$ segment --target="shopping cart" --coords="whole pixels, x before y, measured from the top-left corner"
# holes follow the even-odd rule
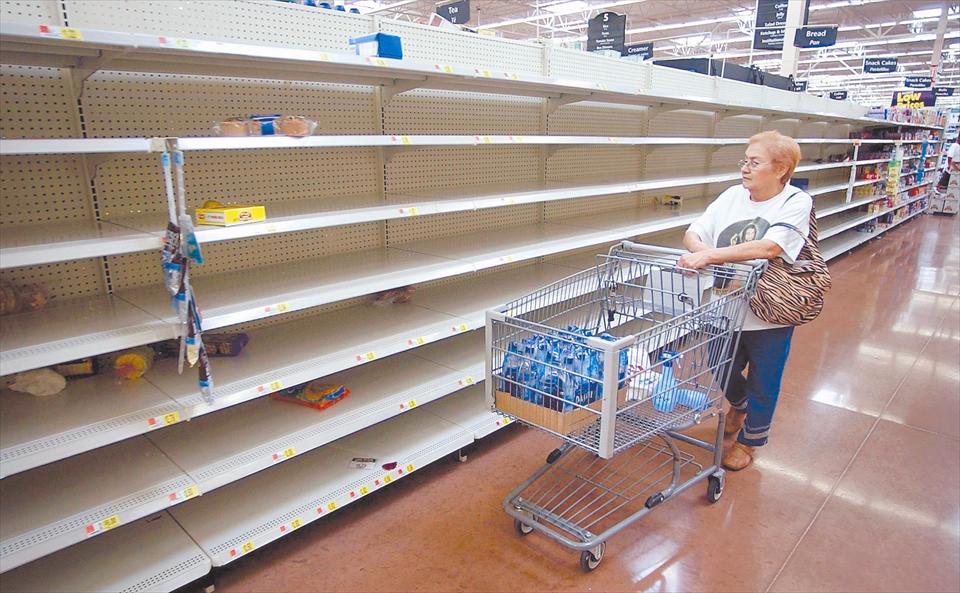
[[[720,466],[724,421],[721,402],[749,299],[763,270],[763,262],[715,266],[696,272],[677,267],[681,250],[623,242],[597,257],[597,266],[573,275],[508,304],[502,312],[488,311],[486,323],[486,396],[493,409],[562,438],[563,444],[547,456],[546,464],[508,495],[503,505],[521,536],[537,531],[581,553],[580,564],[587,571],[595,569],[603,558],[606,540],[674,496],[707,479],[707,500],[715,503],[723,493],[724,471]],[[716,432],[706,441],[681,432],[716,416]],[[698,461],[683,445],[712,452],[710,465]]]

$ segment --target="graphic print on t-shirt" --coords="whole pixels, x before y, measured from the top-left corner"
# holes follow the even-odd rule
[[[736,245],[763,238],[770,225],[766,219],[759,217],[753,219],[738,221],[725,228],[719,235],[715,245],[719,248]]]

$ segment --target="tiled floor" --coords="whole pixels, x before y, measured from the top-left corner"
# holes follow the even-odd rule
[[[602,564],[593,574],[580,572],[577,555],[537,534],[520,538],[500,506],[504,495],[539,466],[556,442],[541,433],[517,427],[479,442],[466,464],[445,460],[277,542],[228,567],[218,578],[218,591],[678,591],[960,591],[960,231],[958,219],[924,216],[834,262],[835,287],[822,318],[797,331],[771,440],[753,467],[728,477],[726,491],[717,505],[709,505],[699,484],[611,539]]]

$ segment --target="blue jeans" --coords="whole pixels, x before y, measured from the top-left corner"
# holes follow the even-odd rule
[[[789,353],[794,327],[787,327],[764,330],[743,331],[732,363],[729,381],[725,396],[733,408],[747,411],[744,425],[737,437],[738,442],[750,446],[761,446],[766,444],[779,395],[783,373]],[[742,373],[750,365],[746,378]]]

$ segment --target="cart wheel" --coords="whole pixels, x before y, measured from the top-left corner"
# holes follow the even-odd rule
[[[514,519],[514,527],[517,532],[520,536],[524,536],[528,535],[533,532],[533,527],[525,523],[518,519]]]
[[[717,502],[721,497],[723,493],[724,484],[722,479],[717,476],[710,476],[708,479],[707,496],[707,500],[712,504]]]
[[[586,572],[590,572],[596,569],[602,561],[605,550],[605,543],[601,543],[596,549],[589,551],[582,551],[580,559],[580,567]]]
[[[553,463],[562,455],[562,451],[559,448],[555,449],[547,456],[546,461],[549,465]]]

